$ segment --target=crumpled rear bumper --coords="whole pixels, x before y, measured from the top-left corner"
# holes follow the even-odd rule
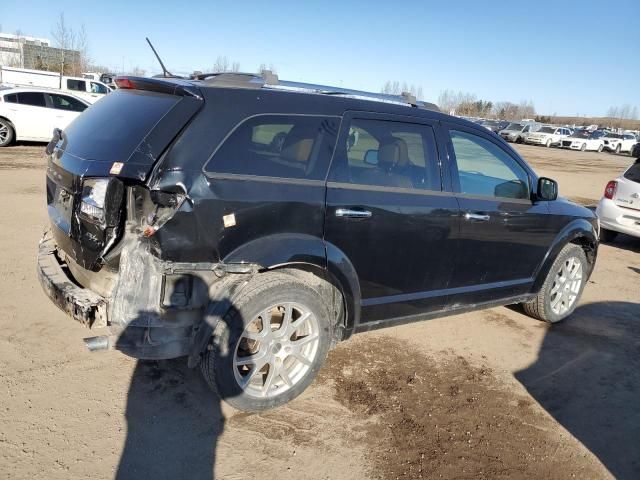
[[[62,263],[57,256],[55,243],[50,232],[46,232],[39,245],[37,266],[38,278],[46,294],[58,307],[72,318],[90,328],[107,327],[108,304],[107,300],[91,290],[85,289],[75,284],[66,273]]]
[[[184,272],[188,276],[192,275],[193,289],[198,289],[190,297],[190,303],[181,308],[162,306],[162,299],[166,276],[164,263],[150,255],[147,250],[133,242],[125,249],[121,259],[120,276],[112,298],[106,298],[76,283],[63,260],[59,257],[56,243],[51,233],[47,230],[39,245],[37,268],[38,276],[45,293],[62,311],[88,328],[108,327],[108,348],[113,348],[135,358],[146,359],[167,359],[188,355],[191,350],[194,332],[200,323],[208,296],[206,283],[193,272]]]

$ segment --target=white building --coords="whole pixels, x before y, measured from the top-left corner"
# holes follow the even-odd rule
[[[25,63],[24,46],[27,45],[39,47],[50,47],[52,43],[48,39],[5,33],[0,33],[0,65],[5,65],[25,68]]]

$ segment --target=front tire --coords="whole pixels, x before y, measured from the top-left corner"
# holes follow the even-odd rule
[[[616,147],[615,152],[616,154],[620,154],[621,152],[621,144],[618,144]]]
[[[290,401],[303,392],[315,377],[325,360],[330,346],[331,328],[330,314],[320,294],[306,282],[286,273],[271,272],[260,275],[246,287],[229,312],[217,326],[214,332],[210,349],[206,351],[201,363],[201,370],[206,381],[225,401],[237,409],[249,412],[257,412],[276,407]]]
[[[0,147],[9,146],[13,141],[15,137],[15,132],[10,122],[4,119],[0,118]]]
[[[598,147],[598,150],[597,150],[600,154],[603,151],[604,147],[603,143],[602,145],[601,143]]]
[[[552,140],[550,139],[548,139],[546,143],[546,147],[549,148],[552,146]]]
[[[567,244],[560,252],[549,271],[537,296],[528,302],[522,304],[525,312],[530,316],[551,323],[559,322],[573,313],[581,296],[586,280],[589,268],[585,253],[580,246],[573,244]]]
[[[580,150],[584,152],[585,150],[586,152],[586,143],[583,143]]]

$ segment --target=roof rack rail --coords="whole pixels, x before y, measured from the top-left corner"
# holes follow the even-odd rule
[[[432,103],[417,100],[414,95],[404,91],[401,95],[394,95],[381,93],[377,93],[348,89],[344,88],[288,81],[280,81],[276,84],[265,84],[264,88],[299,92],[304,93],[312,93],[339,96],[343,97],[387,103],[406,106],[407,105],[414,107],[437,111],[440,111],[438,107]]]
[[[211,85],[244,88],[264,88],[276,90],[339,96],[343,97],[408,106],[436,111],[440,111],[437,105],[419,100],[409,92],[404,92],[400,95],[395,95],[362,91],[329,86],[290,81],[279,80],[278,75],[269,70],[264,70],[259,74],[252,73],[230,72],[205,73],[195,72],[190,77],[195,80],[199,80]]]

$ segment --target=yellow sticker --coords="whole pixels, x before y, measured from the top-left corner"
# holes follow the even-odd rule
[[[110,174],[116,175],[120,174],[121,171],[124,165],[124,163],[120,162],[114,162],[110,170]]]
[[[232,214],[234,213],[223,216],[223,223],[225,228],[227,228],[235,226],[236,224],[235,214]]]

